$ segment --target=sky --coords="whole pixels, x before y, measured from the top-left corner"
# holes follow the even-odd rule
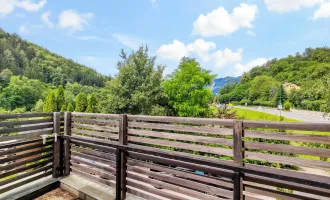
[[[280,58],[300,52],[302,53],[307,47],[320,47],[329,46],[330,40],[330,0],[246,0],[242,1],[230,0],[115,0],[0,0],[0,27],[10,33],[16,33],[24,39],[37,44],[55,53],[93,68],[100,73],[114,76],[117,72],[116,66],[121,49],[128,53],[134,51],[141,45],[148,45],[150,56],[157,56],[157,64],[166,65],[165,74],[171,73],[178,65],[183,55],[195,58],[203,68],[211,70],[217,77],[238,76],[256,66],[261,65],[273,58]]]

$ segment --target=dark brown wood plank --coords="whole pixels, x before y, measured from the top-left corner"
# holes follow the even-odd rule
[[[35,143],[42,142],[42,139],[41,138],[37,138],[37,139],[26,140],[22,141],[17,141],[9,143],[2,144],[0,145],[0,149],[5,149],[9,148],[16,147],[23,145]],[[49,138],[49,140],[52,140],[52,138]]]
[[[100,176],[100,178],[103,178],[109,180],[115,180],[115,175],[112,174],[104,171],[98,170],[91,168],[86,167],[78,164],[72,163],[72,169],[76,169],[80,171],[84,172],[88,174]]]
[[[21,118],[25,118],[42,117],[52,117],[53,115],[53,113],[25,113],[23,114],[0,114],[0,118],[1,120],[6,119]]]
[[[79,128],[86,129],[102,131],[113,132],[117,133],[119,132],[119,128],[117,127],[102,126],[92,125],[82,124],[72,123],[72,127],[75,128]]]
[[[110,125],[119,126],[119,122],[116,120],[107,120],[93,119],[77,118],[72,118],[72,121],[75,122],[83,123],[88,124],[105,125]]]
[[[127,187],[127,179],[126,181],[127,173],[127,157],[128,155],[126,150],[122,150],[120,154],[120,162],[121,160],[120,167],[120,176],[121,184],[120,189],[121,187],[121,197],[122,199],[126,199]],[[128,139],[127,135],[128,131],[127,127],[128,125],[127,115],[125,114],[121,115],[120,114],[119,129],[119,144],[123,145],[127,145]]]
[[[172,122],[183,123],[196,124],[200,124],[217,125],[233,127],[233,120],[229,119],[213,119],[199,118],[179,117],[175,117],[157,116],[137,115],[128,115],[128,120],[146,121],[161,122]]]
[[[76,133],[81,134],[92,136],[102,137],[106,138],[117,139],[119,138],[119,135],[117,134],[113,134],[108,132],[104,132],[92,131],[84,130],[73,128],[72,131],[72,133]]]
[[[63,174],[66,176],[68,176],[70,173],[70,168],[71,150],[71,142],[69,138],[65,138],[64,145],[64,170]],[[69,136],[71,136],[71,129],[72,131],[71,122],[71,112],[65,112],[64,117],[64,135]]]
[[[105,153],[100,151],[85,149],[87,148],[83,148],[76,146],[72,146],[72,148],[71,149],[76,152],[80,152],[85,154],[94,156],[99,157],[105,159],[112,160],[110,161],[115,161],[116,159],[114,154]]]
[[[20,127],[16,128],[12,128],[4,129],[0,130],[0,134],[5,134],[17,132],[21,132],[34,130],[50,128],[53,127],[53,124],[49,123],[48,124],[44,124],[28,126]]]
[[[72,173],[76,174],[82,177],[97,183],[103,184],[108,186],[115,187],[115,183],[111,181],[106,180],[102,178],[99,178],[95,176],[89,174],[76,169],[72,168]]]
[[[8,170],[25,165],[25,164],[38,161],[42,159],[52,159],[52,154],[50,153],[48,154],[47,154],[36,156],[32,158],[27,159],[22,161],[15,162],[11,164],[0,166],[0,171]]]
[[[266,150],[266,151],[279,152],[285,153],[300,154],[309,155],[323,157],[330,157],[330,149],[320,148],[304,147],[300,146],[296,146],[280,144],[273,144],[261,142],[244,142],[244,147],[249,149]]]
[[[245,137],[254,138],[272,139],[277,140],[297,141],[298,142],[306,142],[319,143],[330,144],[330,136],[320,135],[319,135],[316,133],[315,135],[309,134],[294,133],[276,132],[269,132],[259,131],[249,130],[245,130]]]
[[[232,135],[232,129],[226,128],[217,128],[201,126],[197,126],[179,125],[153,123],[135,122],[128,122],[128,126],[131,127],[145,128],[163,130],[169,130],[178,131],[195,133],[206,134],[225,135]]]
[[[129,143],[130,142],[134,142],[141,143],[158,145],[176,148],[203,152],[206,153],[218,154],[220,155],[233,156],[233,152],[231,149],[227,149],[218,147],[205,146],[203,145],[191,144],[180,142],[176,142],[172,141],[155,139],[145,138],[140,137],[128,136]]]
[[[215,138],[211,137],[199,136],[184,134],[170,133],[166,132],[152,131],[144,130],[132,129],[128,129],[128,134],[133,135],[145,136],[154,137],[164,138],[177,140],[186,141],[203,143],[214,144],[218,144],[222,145],[231,146],[233,145],[233,140],[221,138]]]
[[[132,159],[128,159],[128,164],[132,166],[137,166],[151,169],[162,172],[165,172],[179,177],[191,179],[201,182],[212,184],[228,188],[228,189],[232,189],[233,187],[233,182],[231,181],[215,177],[216,176],[202,175],[198,175],[194,173],[190,172],[183,171],[164,166],[153,164],[149,164],[151,163],[136,160]]]
[[[88,137],[75,135],[71,135],[73,136],[65,136],[63,137],[70,138],[73,142],[73,140],[76,141],[83,141],[89,143],[101,144],[104,145],[116,148],[118,144],[118,142],[116,142],[104,139],[100,139]]]
[[[149,178],[153,178],[160,181],[164,181],[168,183],[191,189],[201,191],[199,192],[204,192],[211,195],[227,197],[228,198],[232,198],[233,194],[233,192],[228,190],[223,189],[208,185],[197,182],[192,181],[185,179],[172,176],[159,173],[150,171],[149,170],[133,166],[129,166],[128,169],[130,171],[135,172],[139,174],[147,175]]]
[[[20,120],[14,121],[0,122],[0,127],[12,126],[23,125],[38,124],[45,123],[52,124],[53,120],[50,118],[46,119],[42,119],[28,120]]]
[[[21,134],[16,135],[6,136],[0,137],[0,142],[9,141],[14,141],[19,139],[23,139],[30,140],[33,138],[38,137],[40,138],[40,135],[47,134],[51,134],[53,130],[53,128],[49,128],[45,129],[32,131],[28,131],[28,133],[21,132]]]
[[[51,153],[52,148],[48,148],[42,149],[38,148],[33,151],[30,151],[26,153],[18,154],[19,155],[10,156],[0,159],[0,164],[3,164],[7,162],[18,160],[24,158],[30,157],[35,155],[42,154],[48,152],[46,153]]]
[[[243,123],[244,122],[236,120],[238,121],[234,121],[233,139],[234,145],[233,151],[234,157],[234,163],[239,166],[243,167],[243,143],[242,139],[244,131],[243,128]],[[234,183],[234,190],[233,199],[235,200],[239,200],[243,199],[243,189],[244,191],[243,184],[243,175],[241,172],[237,171],[234,175],[233,179]]]
[[[257,160],[261,160],[269,162],[286,164],[288,165],[301,166],[310,167],[327,170],[330,169],[330,162],[323,161],[317,160],[310,160],[301,158],[285,156],[281,156],[272,154],[261,153],[255,152],[245,152],[245,158],[248,159]]]
[[[89,113],[85,113],[73,112],[72,115],[74,117],[93,117],[98,118],[113,119],[119,119],[119,115],[117,114],[105,114]]]
[[[71,140],[72,143],[86,147],[90,147],[94,149],[100,150],[106,152],[115,153],[116,151],[116,149],[111,147],[103,146],[105,145],[100,145],[88,142],[78,141],[80,140],[73,140],[75,139]],[[91,142],[93,142],[92,140]]]
[[[45,145],[41,142],[40,141],[38,142],[30,145],[26,145],[22,147],[15,148],[15,147],[7,149],[3,151],[0,151],[0,156],[3,156],[11,154],[21,153],[21,152],[37,148],[43,148],[45,147],[53,144],[53,141],[49,141],[45,143]]]
[[[92,161],[108,165],[108,166],[115,167],[116,165],[117,164],[109,159],[103,159],[98,157],[85,154],[81,153],[73,152],[71,152],[71,156],[82,157],[80,158],[90,159]]]
[[[150,194],[152,193],[147,193],[143,191],[135,189],[135,188],[128,186],[127,191],[129,193],[142,198],[146,200],[163,200],[163,198],[159,198],[156,196]]]
[[[53,140],[53,175],[52,173],[53,178],[57,178],[61,175],[62,171],[61,173],[60,158],[61,160],[60,156],[61,148],[60,141],[58,138],[57,141]],[[60,113],[58,112],[54,112],[53,119],[54,120],[53,125],[53,133],[56,133],[59,137],[60,135]]]
[[[115,175],[115,168],[108,166],[103,165],[87,161],[82,159],[83,158],[76,157],[72,157],[72,163],[75,163],[87,165],[94,168],[100,169],[100,170],[108,172]]]

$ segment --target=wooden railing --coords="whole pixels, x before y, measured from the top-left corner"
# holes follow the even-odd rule
[[[124,199],[127,192],[148,199],[161,199],[160,197],[171,199],[262,199],[268,197],[283,199],[326,199],[330,197],[330,180],[329,176],[330,162],[326,159],[330,157],[330,151],[327,147],[330,143],[330,137],[323,132],[330,131],[330,124],[269,122],[191,118],[104,114],[66,113],[65,118],[65,176],[71,172],[103,184],[117,188],[117,198]],[[316,170],[319,175],[313,174]]]

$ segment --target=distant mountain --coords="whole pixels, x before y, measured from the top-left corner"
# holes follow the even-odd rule
[[[239,82],[241,77],[242,76],[235,77],[231,77],[229,76],[227,77],[214,79],[214,80],[211,86],[210,87],[212,91],[215,95],[218,94],[219,90],[225,86],[226,84],[231,83],[236,81]]]

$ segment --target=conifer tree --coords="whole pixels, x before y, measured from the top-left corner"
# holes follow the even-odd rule
[[[87,106],[87,97],[85,93],[83,92],[81,92],[77,95],[76,100],[76,106],[75,111],[78,112],[84,112],[86,110]]]
[[[92,93],[89,98],[88,101],[88,105],[86,111],[86,112],[91,113],[96,113],[97,111],[97,101],[94,93]]]
[[[43,111],[44,112],[55,112],[57,110],[57,106],[56,101],[55,93],[54,91],[50,91],[47,96],[44,102]]]
[[[56,100],[57,104],[58,108],[57,106],[57,111],[61,111],[60,110],[62,111],[62,107],[65,106],[65,102],[64,89],[62,85],[61,85],[57,88],[56,93]]]
[[[61,107],[60,112],[65,112],[67,108],[65,104]]]
[[[74,110],[74,108],[72,104],[70,102],[67,107],[66,111],[71,112],[75,111]]]

